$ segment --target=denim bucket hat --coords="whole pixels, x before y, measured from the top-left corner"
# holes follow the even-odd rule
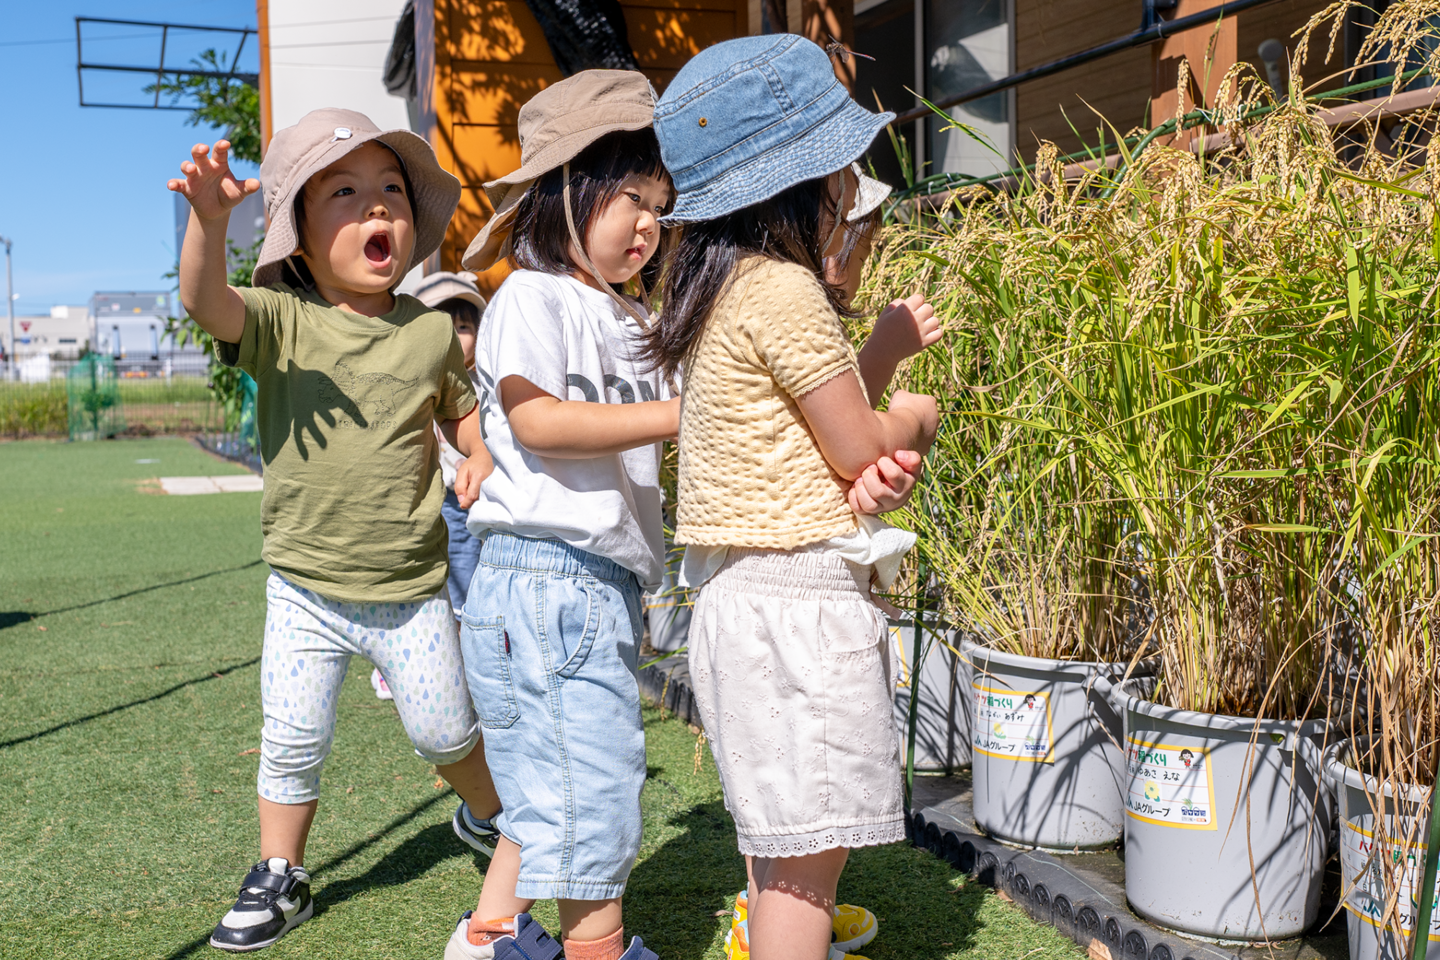
[[[736,38],[702,50],[680,70],[656,105],[653,122],[664,162],[672,176],[676,194],[675,208],[659,222],[673,224],[712,219],[763,201],[796,184],[844,169],[861,155],[896,114],[871,112],[858,105],[836,77],[829,57],[815,43],[791,34]]]

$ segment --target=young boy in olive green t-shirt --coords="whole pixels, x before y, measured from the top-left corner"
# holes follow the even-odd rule
[[[457,627],[446,593],[446,530],[439,511],[444,492],[433,425],[466,457],[457,470],[456,493],[467,507],[492,466],[479,435],[476,400],[448,316],[392,291],[403,276],[439,246],[459,197],[460,183],[439,167],[428,143],[407,131],[380,131],[358,112],[326,108],[275,134],[261,169],[270,224],[249,290],[226,285],[225,231],[230,210],[261,183],[235,180],[227,165],[228,142],[196,146],[169,187],[189,199],[192,208],[180,264],[180,295],[191,316],[216,339],[218,358],[249,373],[257,381],[257,422],[266,480],[262,504],[263,556],[271,566],[261,675],[263,720],[259,777],[260,860],[244,879],[236,904],[218,924],[209,942],[222,950],[254,950],[274,942],[313,913],[303,852],[317,802],[320,771],[333,739],[337,698],[351,655],[361,655],[382,671],[418,755],[435,764],[464,800],[453,822],[462,839],[488,855],[496,837],[487,819],[499,811],[463,673]]]

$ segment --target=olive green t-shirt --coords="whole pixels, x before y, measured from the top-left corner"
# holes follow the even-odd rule
[[[314,293],[276,284],[265,288],[240,289],[247,310],[240,344],[216,343],[220,361],[249,373],[257,382],[257,425],[265,478],[262,502],[263,559],[285,579],[330,599],[353,602],[418,602],[429,598],[445,587],[448,570],[446,527],[440,513],[444,492],[433,422],[464,417],[477,403],[450,317],[401,294],[388,314],[372,318],[338,309]]]

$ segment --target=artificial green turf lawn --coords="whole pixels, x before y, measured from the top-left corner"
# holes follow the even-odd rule
[[[257,852],[254,788],[259,730],[258,679],[266,569],[260,561],[259,493],[177,497],[148,492],[152,477],[240,472],[177,438],[71,444],[40,441],[0,445],[0,958],[220,957],[204,943]],[[457,800],[412,752],[390,704],[374,700],[363,662],[349,676],[307,860],[316,878],[317,915],[264,954],[272,958],[439,958],[457,916],[476,902],[480,864],[452,834],[449,821]],[[626,897],[627,926],[666,960],[718,960],[727,920],[715,918],[745,881],[708,748],[695,772],[696,737],[685,725],[646,710],[649,778],[644,794],[645,842]],[[922,851],[894,845],[857,851],[841,883],[841,900],[868,905],[882,920],[881,933],[864,952],[873,959],[1075,957],[1075,946]],[[541,903],[535,915],[555,932],[554,905]]]

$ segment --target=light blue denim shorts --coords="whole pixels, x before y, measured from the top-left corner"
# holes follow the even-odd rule
[[[636,671],[642,630],[640,589],[635,574],[611,561],[559,541],[493,533],[485,539],[462,615],[461,645],[469,687],[482,727],[486,759],[504,808],[496,826],[521,848],[521,868],[515,893],[522,898],[600,900],[621,896],[639,850],[641,834],[640,795],[647,775]]]

